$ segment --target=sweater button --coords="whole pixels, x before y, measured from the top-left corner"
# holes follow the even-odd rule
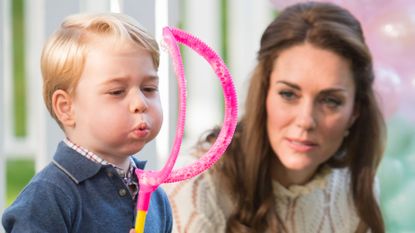
[[[111,178],[111,176],[112,178],[114,174],[112,172],[108,172],[107,175],[107,176]]]
[[[127,190],[125,189],[120,189],[118,192],[120,196],[125,196],[127,194]]]

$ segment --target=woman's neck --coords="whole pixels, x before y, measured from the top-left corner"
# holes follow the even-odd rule
[[[317,170],[317,166],[316,168],[311,168],[300,170],[294,170],[284,167],[278,159],[277,158],[273,164],[271,174],[272,174],[272,178],[283,186],[287,188],[293,185],[304,185],[308,183],[313,177]]]

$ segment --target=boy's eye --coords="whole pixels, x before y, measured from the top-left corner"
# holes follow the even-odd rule
[[[121,95],[125,93],[125,90],[121,89],[116,89],[118,90],[113,90],[108,92],[108,94],[115,96],[117,96]]]
[[[278,93],[283,99],[287,100],[291,100],[295,99],[296,96],[294,92],[292,91],[287,90],[283,90]]]
[[[154,86],[146,86],[148,87],[143,87],[142,90],[143,92],[150,93],[156,92],[158,91],[158,87]]]

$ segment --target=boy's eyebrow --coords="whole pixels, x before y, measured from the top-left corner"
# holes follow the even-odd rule
[[[122,84],[127,83],[131,81],[129,77],[116,77],[102,83],[102,85],[106,85],[115,83],[116,84],[118,83]],[[142,79],[145,81],[157,81],[159,80],[159,76],[157,75],[147,75]]]
[[[115,77],[117,78],[113,78],[102,83],[102,85],[105,85],[115,83],[124,83],[128,82],[128,78],[126,77]]]
[[[159,80],[159,76],[157,75],[146,75],[145,78],[146,79],[150,81],[158,81]]]

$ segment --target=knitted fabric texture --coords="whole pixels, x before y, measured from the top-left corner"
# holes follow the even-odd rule
[[[283,224],[289,233],[330,233],[334,232],[347,233],[355,232],[359,222],[359,218],[356,211],[352,198],[349,186],[350,178],[350,172],[346,169],[336,169],[324,168],[308,183],[302,186],[296,185],[286,188],[281,185],[277,182],[273,182],[273,190],[276,201],[276,210]],[[234,208],[232,202],[223,190],[218,190],[216,177],[214,172],[207,172],[199,176],[178,184],[166,184],[162,186],[168,194],[172,209],[174,221],[173,228],[173,233],[189,233],[193,232],[204,233],[216,233],[225,232],[226,224],[226,220]]]

